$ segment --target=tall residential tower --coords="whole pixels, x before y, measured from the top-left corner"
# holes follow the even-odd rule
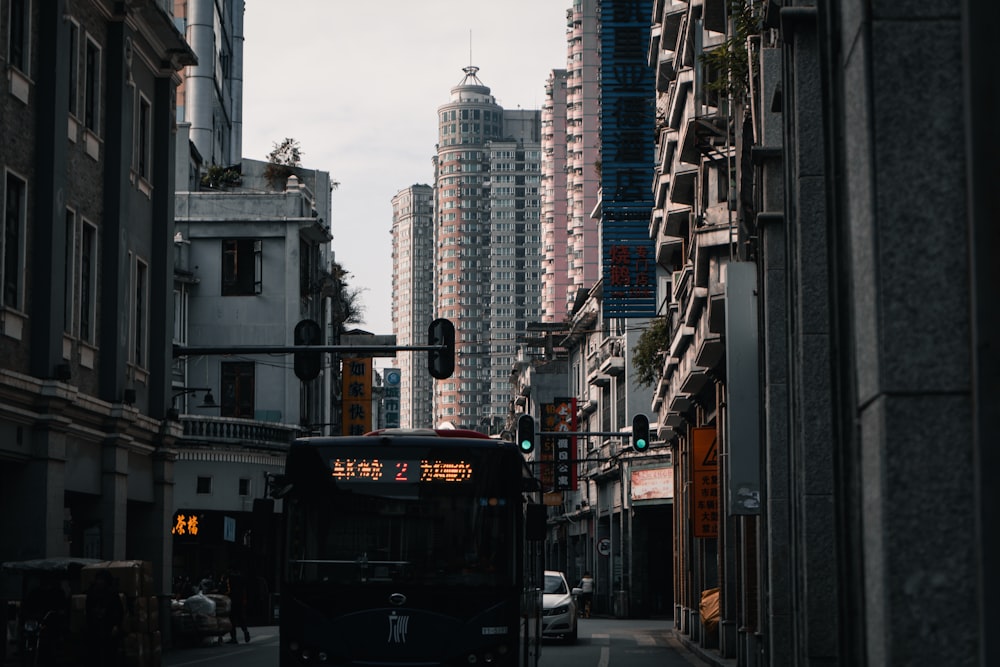
[[[516,340],[528,321],[537,321],[540,310],[540,113],[536,110],[503,110],[477,75],[478,67],[467,66],[463,80],[451,90],[451,101],[438,109],[439,136],[435,165],[435,316],[451,319],[457,332],[455,372],[451,378],[435,382],[434,423],[448,422],[469,428],[500,424],[509,412],[509,378],[516,354]]]
[[[392,314],[393,330],[399,345],[421,345],[427,343],[428,327],[433,318],[434,256],[433,188],[429,185],[416,184],[399,191],[392,199]],[[425,353],[399,352],[394,366],[401,370],[403,380],[400,384],[400,426],[412,428],[429,427],[433,425],[432,408],[432,379],[428,374]]]

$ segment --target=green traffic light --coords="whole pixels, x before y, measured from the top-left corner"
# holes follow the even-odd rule
[[[530,440],[523,440],[521,443],[521,449],[526,452],[530,452],[532,448],[532,444]]]
[[[647,443],[645,439],[637,439],[635,444],[636,448],[636,449],[643,450],[647,447]]]

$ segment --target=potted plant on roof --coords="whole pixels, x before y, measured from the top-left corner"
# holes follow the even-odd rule
[[[288,178],[295,172],[295,168],[301,167],[301,158],[302,152],[298,141],[292,138],[285,138],[282,142],[273,142],[273,150],[267,155],[267,165],[264,171],[264,176],[270,186],[276,190],[285,190]]]

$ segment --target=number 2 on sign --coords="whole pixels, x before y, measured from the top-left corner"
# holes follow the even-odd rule
[[[395,481],[404,482],[408,480],[407,472],[408,466],[408,462],[397,462],[396,465],[397,472],[395,477]]]

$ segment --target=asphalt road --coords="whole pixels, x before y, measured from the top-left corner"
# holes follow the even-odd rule
[[[592,618],[580,620],[579,639],[572,644],[546,640],[542,649],[540,667],[561,667],[571,664],[578,667],[711,667],[709,663],[687,650],[672,634],[670,620],[629,620]],[[278,627],[257,627],[251,629],[251,643],[219,644],[169,650],[164,652],[162,664],[166,667],[192,667],[210,664],[214,667],[276,667],[278,652]]]

